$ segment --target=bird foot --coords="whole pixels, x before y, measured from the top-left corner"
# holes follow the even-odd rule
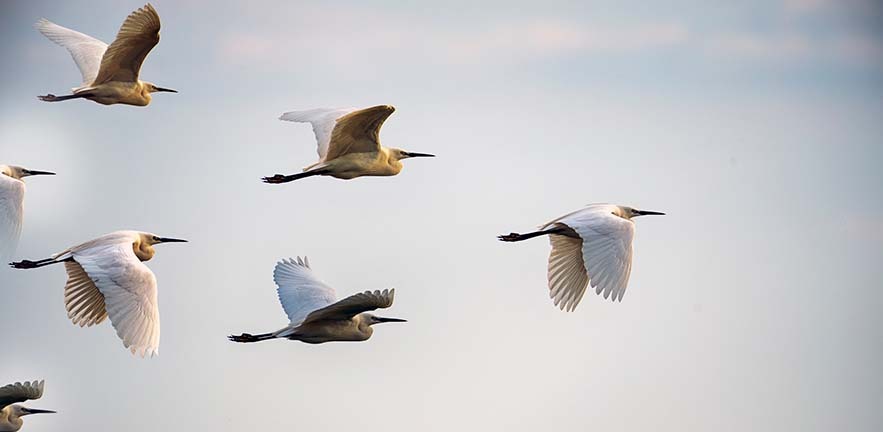
[[[258,341],[256,337],[252,335],[247,333],[244,333],[240,335],[234,335],[228,336],[228,340],[235,342],[245,343],[246,342],[253,342]]]
[[[263,183],[274,184],[279,184],[287,182],[287,176],[281,174],[277,174],[271,177],[266,177],[262,178]]]
[[[502,235],[498,236],[498,239],[502,241],[508,242],[512,242],[517,241],[521,239],[521,234],[515,233],[511,233],[507,235]]]
[[[42,101],[49,102],[56,102],[60,100],[61,99],[57,96],[53,94],[48,94],[44,96],[38,96],[38,99]]]
[[[10,267],[18,269],[31,269],[36,268],[38,267],[38,263],[33,261],[28,260],[24,260],[22,261],[9,263]]]

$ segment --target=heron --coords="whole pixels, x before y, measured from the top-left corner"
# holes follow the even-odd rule
[[[14,253],[17,247],[21,233],[23,222],[23,201],[26,187],[23,178],[30,176],[49,175],[56,175],[53,172],[32,170],[18,166],[10,165],[0,165],[0,259],[10,258]]]
[[[273,184],[287,183],[299,179],[319,175],[329,176],[347,180],[364,176],[395,176],[404,168],[400,160],[416,157],[435,157],[431,154],[411,152],[400,149],[381,146],[378,133],[383,123],[396,109],[391,105],[379,105],[363,109],[350,108],[320,109],[287,112],[281,115],[280,120],[311,124],[318,144],[319,161],[304,168],[302,173],[287,175],[277,174],[271,177],[264,177],[263,182]]]
[[[35,400],[42,397],[44,389],[44,380],[20,383],[22,382],[17,382],[0,388],[0,432],[12,432],[19,431],[23,424],[22,417],[33,414],[56,413],[55,411],[30,408],[25,407],[17,404],[30,400]]]
[[[366,312],[382,308],[387,308],[392,305],[394,297],[394,289],[388,289],[362,292],[338,301],[334,289],[319,279],[313,272],[307,257],[295,259],[284,259],[276,264],[274,271],[274,279],[278,287],[277,291],[280,302],[290,321],[287,326],[275,332],[253,335],[246,333],[236,336],[228,336],[229,340],[242,343],[255,342],[278,338],[282,338],[314,344],[336,341],[366,341],[373,335],[373,325],[381,323],[396,322],[407,322],[403,319],[379,317]]]
[[[548,263],[547,275],[550,294],[555,306],[567,311],[573,311],[581,300],[589,283],[595,289],[596,293],[614,301],[621,301],[626,289],[632,265],[634,226],[633,218],[638,216],[661,215],[665,213],[635,209],[631,207],[607,204],[590,204],[584,208],[567,214],[540,226],[538,231],[523,234],[515,233],[498,236],[499,240],[507,242],[516,242],[548,234],[552,248]]]
[[[80,98],[88,99],[104,105],[123,104],[139,106],[147,106],[151,101],[151,93],[160,92],[178,92],[139,79],[140,69],[147,55],[159,43],[160,19],[152,5],[148,3],[130,14],[123,23],[114,41],[109,45],[88,35],[60,26],[44,18],[40,20],[34,25],[41,33],[52,41],[68,50],[82,74],[83,82],[81,86],[72,89],[72,95],[57,96],[53,94],[38,97],[41,101],[56,102]]]
[[[118,336],[131,352],[142,357],[158,355],[160,336],[160,321],[157,297],[157,281],[152,271],[143,263],[153,258],[155,254],[154,245],[175,242],[187,242],[186,240],[161,237],[150,233],[134,231],[117,231],[60,252],[49,258],[36,261],[26,260],[9,264],[15,269],[33,269],[64,262],[68,278],[64,291],[65,307],[72,322],[81,327],[89,327],[100,323],[109,317]]]

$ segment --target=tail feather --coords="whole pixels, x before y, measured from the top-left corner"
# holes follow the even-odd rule
[[[258,342],[266,340],[273,339],[276,337],[273,333],[268,333],[253,335],[246,333],[239,335],[232,335],[227,337],[231,341],[241,343],[249,343]]]

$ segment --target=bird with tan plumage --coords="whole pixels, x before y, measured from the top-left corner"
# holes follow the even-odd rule
[[[104,105],[123,104],[139,106],[147,106],[151,101],[151,93],[160,92],[178,92],[139,79],[140,70],[147,55],[159,43],[160,19],[155,9],[149,4],[131,13],[123,23],[114,41],[109,45],[88,35],[61,26],[44,19],[39,20],[34,26],[47,38],[68,50],[80,70],[83,82],[80,86],[73,89],[71,95],[58,96],[50,94],[37,97],[45,102],[57,102],[80,98],[88,99]]]
[[[402,160],[415,157],[435,157],[431,154],[410,152],[400,149],[381,146],[379,136],[380,129],[386,119],[396,110],[388,104],[362,109],[351,108],[329,109],[317,109],[284,113],[279,120],[311,124],[318,144],[319,161],[304,168],[302,173],[287,175],[279,174],[263,178],[264,183],[278,184],[318,175],[328,176],[347,180],[364,176],[395,176],[403,169]]]
[[[279,338],[299,341],[314,344],[337,341],[366,341],[373,335],[373,324],[407,321],[402,319],[381,317],[368,313],[373,310],[392,307],[395,289],[368,291],[353,295],[338,301],[334,289],[319,279],[312,270],[308,258],[299,258],[287,259],[277,263],[274,273],[278,297],[289,319],[289,324],[280,330],[268,333],[254,335],[246,333],[236,336],[229,336],[229,340],[242,343],[255,342]]]
[[[63,263],[68,277],[64,292],[65,307],[72,322],[82,327],[89,327],[100,323],[109,318],[124,346],[134,354],[144,357],[158,354],[160,338],[160,323],[157,287],[157,281],[152,271],[143,263],[153,258],[155,254],[154,246],[162,243],[183,242],[187,240],[160,237],[150,233],[134,231],[117,231],[65,250],[45,259],[34,261],[26,260],[9,264],[15,269],[31,269]]]
[[[39,399],[42,397],[44,389],[44,381],[23,382],[19,382],[1,387],[0,388],[0,432],[15,432],[20,430],[23,425],[23,421],[22,417],[34,414],[55,413],[55,411],[30,408],[25,407],[18,404],[26,401]]]

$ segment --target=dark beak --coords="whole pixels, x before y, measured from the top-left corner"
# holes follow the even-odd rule
[[[158,87],[156,87],[156,92],[167,92],[178,93],[178,91],[173,89],[164,88]]]
[[[397,322],[406,322],[408,321],[404,319],[392,318],[380,317],[376,317],[378,323]]]
[[[431,154],[422,153],[406,152],[407,156],[412,157],[435,157],[435,155]]]
[[[29,176],[44,175],[57,175],[53,172],[43,171],[27,170],[26,169],[25,174]]]
[[[179,243],[183,243],[188,242],[188,240],[171,238],[159,238],[159,242],[162,243],[175,243],[175,242]]]
[[[27,408],[23,408],[23,412],[24,411],[28,414],[35,414],[52,413],[56,413],[56,411],[48,410],[37,409]]]
[[[638,216],[651,215],[665,215],[665,213],[652,211],[636,210],[635,211]]]

